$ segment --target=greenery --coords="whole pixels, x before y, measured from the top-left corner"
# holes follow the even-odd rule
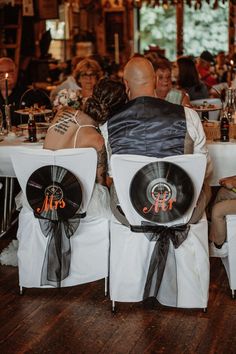
[[[191,7],[185,5],[184,12],[184,54],[189,54],[197,56],[204,50],[208,50],[213,54],[215,54],[221,50],[228,51],[228,2],[222,3],[220,1],[218,7],[215,11],[212,7],[214,2],[211,0],[209,4],[202,2],[202,8],[195,10],[193,6]],[[151,8],[143,5],[140,12],[141,16],[140,26],[141,46],[141,50],[147,49],[149,45],[157,45],[166,51],[166,56],[171,60],[175,60],[176,56],[176,11],[174,6],[165,9],[162,7]]]

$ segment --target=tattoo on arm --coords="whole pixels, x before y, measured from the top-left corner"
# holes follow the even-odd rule
[[[104,144],[102,148],[100,151],[97,151],[97,176],[96,181],[101,184],[105,185],[106,184],[107,166],[107,154],[106,149]]]

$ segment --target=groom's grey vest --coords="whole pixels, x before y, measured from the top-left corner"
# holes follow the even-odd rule
[[[144,97],[139,97],[129,102],[117,113],[110,118],[108,122],[108,129],[109,145],[113,154],[131,154],[148,156],[161,158],[173,155],[181,155],[187,153],[193,153],[193,145],[187,133],[185,113],[183,106],[170,103],[160,99],[146,96]]]
[[[141,155],[160,158],[176,155],[189,154],[193,153],[193,142],[187,131],[185,114],[183,106],[170,103],[160,99],[146,96],[144,97],[139,97],[129,102],[118,112],[108,120],[108,144],[112,154],[128,154]],[[127,219],[117,209],[118,200],[113,184],[111,190],[111,208],[113,213],[122,224],[129,226]]]

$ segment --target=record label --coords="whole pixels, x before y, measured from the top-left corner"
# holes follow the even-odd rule
[[[82,200],[82,191],[79,179],[70,171],[60,166],[48,165],[40,168],[33,172],[27,182],[26,191],[27,200],[37,216],[52,220],[65,220],[71,218],[80,208]]]
[[[130,196],[131,202],[136,211],[144,218],[149,221],[160,223],[166,223],[181,218],[188,210],[192,203],[194,195],[194,187],[191,179],[185,170],[173,163],[165,161],[158,161],[146,165],[135,174],[130,185]]]

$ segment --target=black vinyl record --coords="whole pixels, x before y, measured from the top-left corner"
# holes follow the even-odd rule
[[[180,218],[187,212],[192,203],[194,195],[194,187],[191,179],[187,173],[179,166],[173,163],[165,161],[160,161],[146,165],[135,174],[130,185],[130,198],[133,206],[140,216],[151,222],[164,223],[170,222]]]
[[[82,200],[82,191],[79,179],[71,172],[63,167],[52,165],[48,165],[40,168],[33,172],[27,182],[26,191],[27,200],[37,216],[51,220],[65,220],[71,218],[79,210]]]

